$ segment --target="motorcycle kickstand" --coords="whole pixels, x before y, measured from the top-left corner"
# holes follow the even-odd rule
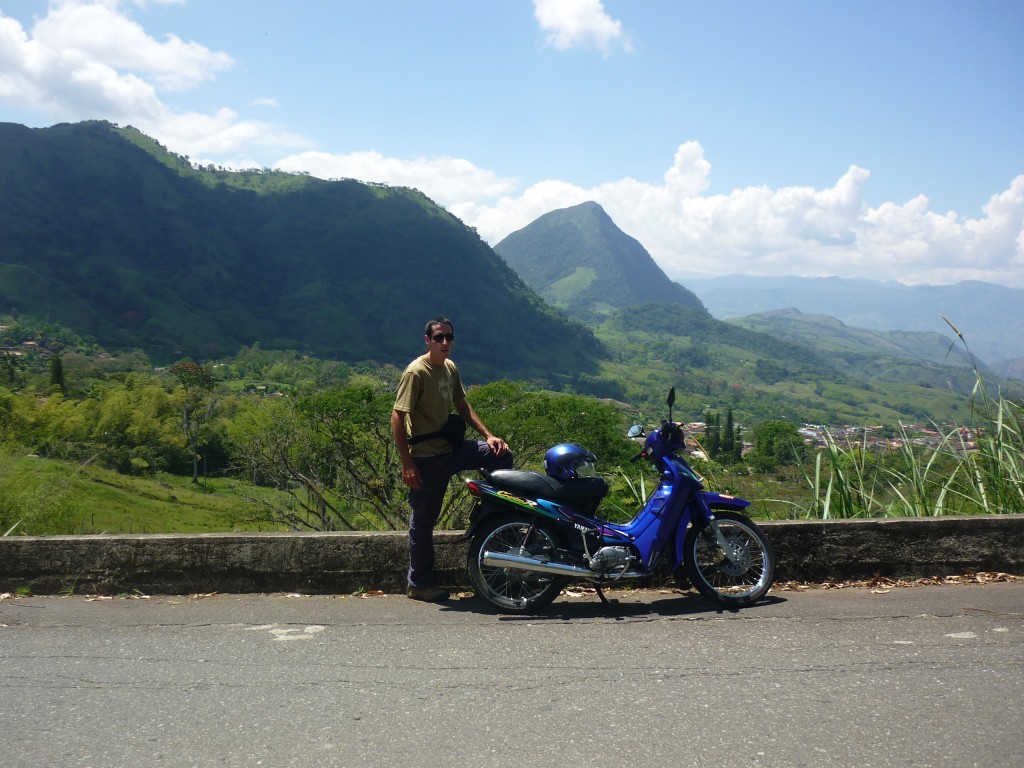
[[[614,606],[617,606],[619,601],[617,599],[609,600],[604,593],[600,585],[595,585],[596,593],[601,600],[606,609],[610,609]]]

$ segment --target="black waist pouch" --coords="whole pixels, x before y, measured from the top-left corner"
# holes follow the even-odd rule
[[[440,437],[445,439],[453,445],[458,445],[464,440],[467,426],[465,420],[458,414],[454,413],[449,415],[445,424],[440,430],[415,436],[407,441],[411,445]]]

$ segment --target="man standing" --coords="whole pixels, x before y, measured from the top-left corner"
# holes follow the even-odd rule
[[[467,401],[456,365],[450,358],[455,333],[450,319],[438,317],[427,323],[424,336],[427,352],[411,362],[403,372],[391,418],[392,431],[402,464],[402,480],[409,488],[409,500],[412,511],[409,533],[410,564],[408,574],[408,596],[414,599],[436,602],[448,599],[450,593],[434,584],[434,561],[433,529],[439,517],[450,478],[459,471],[481,468],[487,470],[512,468],[512,456],[505,441],[491,434]],[[462,440],[454,444],[438,434],[445,425],[453,407],[466,423],[484,437],[484,441]]]

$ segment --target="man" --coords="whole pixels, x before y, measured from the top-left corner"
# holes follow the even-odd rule
[[[453,323],[448,318],[438,317],[426,323],[424,339],[427,351],[408,365],[401,378],[391,419],[392,432],[402,464],[402,480],[409,488],[409,500],[412,510],[409,533],[410,564],[408,574],[408,597],[415,599],[436,602],[448,599],[449,593],[434,583],[434,561],[433,530],[439,516],[450,478],[456,473],[468,469],[492,469],[512,468],[512,456],[505,441],[490,433],[468,402],[456,365],[450,358],[454,337]],[[484,437],[484,441],[464,440],[455,444],[440,436],[429,436],[442,430],[453,407],[466,423]]]

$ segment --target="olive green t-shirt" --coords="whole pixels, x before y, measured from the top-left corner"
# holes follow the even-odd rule
[[[454,403],[465,399],[466,394],[461,382],[457,367],[449,358],[441,365],[432,365],[426,354],[412,361],[404,371],[398,388],[394,409],[406,414],[405,423],[407,437],[441,430],[453,408]],[[412,456],[427,456],[450,452],[453,446],[447,440],[439,437],[410,446]]]

